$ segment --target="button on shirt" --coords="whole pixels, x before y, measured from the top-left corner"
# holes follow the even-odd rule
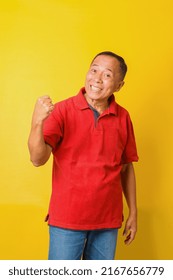
[[[113,228],[121,227],[122,223],[123,211],[121,178],[120,174],[123,164],[138,160],[133,129],[129,114],[126,110],[116,103],[113,94],[109,100],[109,107],[95,120],[93,113],[84,96],[85,88],[82,88],[77,95],[66,100],[57,103],[51,115],[46,119],[43,130],[45,142],[52,147],[53,159],[52,192],[50,202],[48,224],[68,229],[87,230]]]

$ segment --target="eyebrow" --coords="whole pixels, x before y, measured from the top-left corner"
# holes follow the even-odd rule
[[[94,66],[100,66],[97,64],[92,64],[91,67]],[[107,68],[105,69],[108,70],[111,72],[113,72],[111,69]]]

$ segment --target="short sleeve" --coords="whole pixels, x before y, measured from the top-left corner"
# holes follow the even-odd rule
[[[50,145],[54,150],[60,141],[63,136],[63,119],[59,109],[58,103],[57,102],[53,111],[45,121],[44,123],[43,130],[44,139],[46,143]]]
[[[131,119],[130,118],[129,113],[126,118],[125,131],[126,129],[126,141],[124,150],[122,156],[122,164],[124,164],[129,163],[134,161],[138,161],[138,157],[136,143],[135,138],[134,131]]]

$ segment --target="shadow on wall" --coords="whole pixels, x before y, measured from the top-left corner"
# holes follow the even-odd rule
[[[0,244],[0,260],[40,260],[47,259],[48,237],[48,229],[47,224],[43,221],[46,213],[44,208],[33,205],[15,205],[0,205],[0,213],[1,225]]]

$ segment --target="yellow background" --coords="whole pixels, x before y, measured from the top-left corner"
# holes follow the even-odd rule
[[[173,78],[173,42],[172,35],[173,23],[172,19],[173,5],[172,0],[147,0],[143,1],[133,0],[125,1],[61,0],[0,0],[0,7],[0,225],[0,259],[46,259],[48,247],[48,228],[44,220],[48,206],[51,188],[51,159],[46,166],[35,168],[30,164],[27,142],[33,108],[37,97],[48,93],[55,102],[76,94],[84,83],[85,75],[91,60],[96,53],[105,50],[110,50],[124,56],[129,68],[125,86],[116,96],[117,101],[129,110],[134,125],[140,161],[135,165],[138,189],[137,193],[139,214],[138,234],[133,244],[129,246],[124,246],[121,228],[119,235],[117,254],[117,259],[173,259],[173,243],[172,239],[173,227],[172,207],[173,203],[173,147],[173,134],[172,130],[173,108],[172,104],[173,100],[172,86]],[[125,215],[127,210],[125,205]]]

